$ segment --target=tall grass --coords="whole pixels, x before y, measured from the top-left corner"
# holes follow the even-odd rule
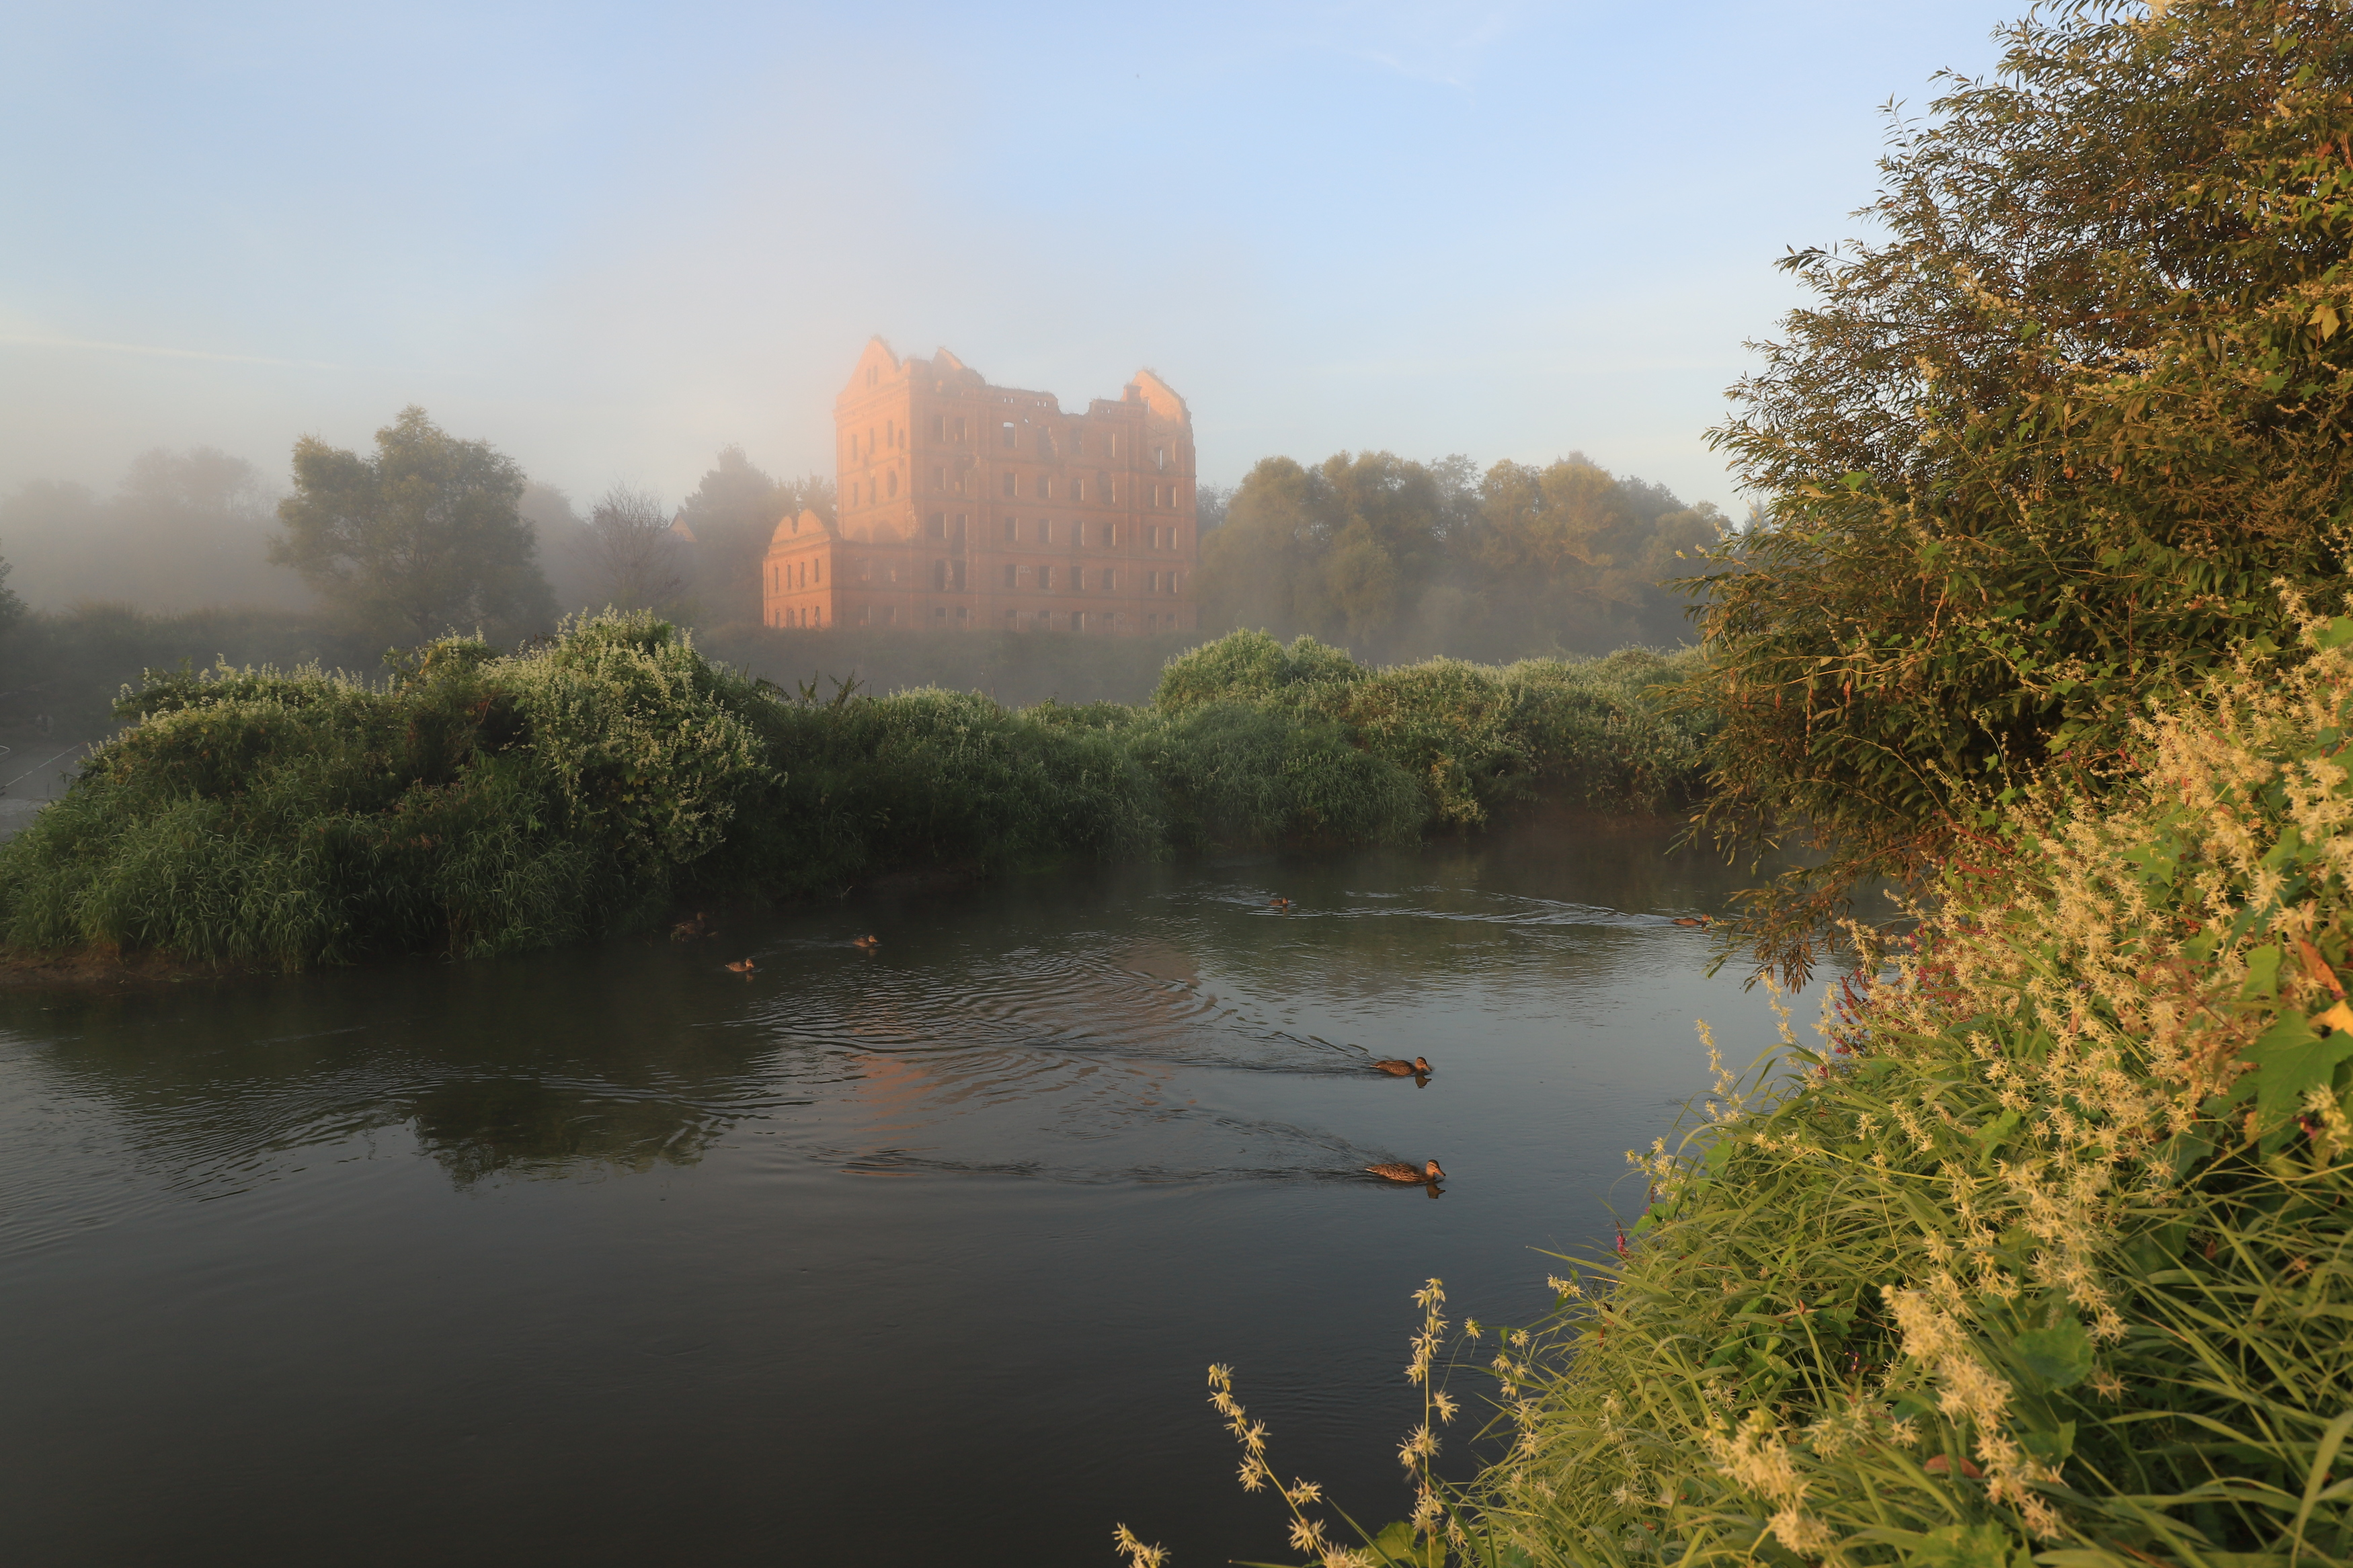
[[[2235,679],[2138,731],[2136,784],[2117,801],[2022,809],[1948,874],[1943,901],[1902,949],[1873,952],[1826,1017],[1820,1049],[1787,1048],[1799,1075],[1719,1081],[1705,1117],[1681,1143],[1633,1153],[1653,1198],[1625,1254],[1567,1271],[1552,1319],[1494,1347],[1500,1454],[1422,1534],[1422,1553],[1498,1564],[1914,1563],[1940,1568],[2322,1565],[2353,1562],[2353,1046],[2348,880],[2353,874],[2353,619],[2306,624],[2309,662],[2287,682]]]
[[[1647,655],[1604,664],[1363,669],[1331,650],[1241,634],[1171,661],[1154,704],[1007,709],[976,693],[791,694],[704,658],[683,635],[650,616],[606,614],[512,656],[469,638],[445,638],[401,657],[380,685],[317,668],[231,668],[153,676],[117,709],[132,728],[92,756],[68,794],[0,851],[0,940],[17,952],[99,947],[295,967],[398,951],[482,955],[644,926],[683,900],[826,894],[896,868],[946,867],[983,873],[1071,858],[1106,860],[1228,847],[1396,842],[1555,796],[1641,811],[1671,803],[1696,773],[1696,741],[1651,710],[1646,685],[1673,667]],[[1314,673],[1314,679],[1271,685],[1232,676],[1268,659]]]

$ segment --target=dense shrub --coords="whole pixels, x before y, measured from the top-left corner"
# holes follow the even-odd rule
[[[2342,592],[2353,552],[2353,180],[2341,141],[2353,117],[2353,13],[2333,0],[2157,5],[2090,0],[2040,8],[2006,30],[1998,70],[1946,79],[1926,117],[1895,123],[1863,244],[1792,253],[1786,264],[1813,297],[1788,317],[1717,437],[1769,509],[1708,582],[1709,701],[1723,713],[1707,819],[1725,834],[1808,832],[1823,852],[1749,900],[1746,936],[1786,972],[1802,973],[1858,881],[1925,879],[2006,795],[2046,778],[2096,791],[2150,701],[2170,701],[2240,656],[2295,642],[2279,583],[2315,596]]]
[[[1008,710],[982,696],[934,690],[802,700],[703,658],[675,628],[648,615],[606,615],[513,656],[453,637],[398,657],[382,686],[318,669],[230,668],[153,676],[117,710],[134,726],[90,757],[69,793],[0,850],[0,939],[17,951],[98,946],[292,967],[393,951],[487,954],[644,925],[685,899],[826,894],[893,868],[945,868],[983,873],[1071,858],[1110,859],[1226,847],[1398,843],[1433,825],[1477,825],[1513,804],[1556,795],[1640,811],[1672,803],[1691,779],[1697,743],[1645,702],[1646,655],[1599,666],[1541,665],[1495,671],[1450,662],[1375,673],[1305,639],[1287,648],[1242,634],[1175,661],[1166,703]]]
[[[1656,1197],[1625,1259],[1559,1285],[1560,1314],[1531,1342],[1511,1336],[1497,1362],[1514,1447],[1475,1487],[1467,1513],[1505,1561],[1548,1563],[1908,1563],[1952,1566],[2343,1563],[2353,1558],[2353,1484],[2337,1478],[2353,1423],[2353,1012],[2344,999],[2353,956],[2353,780],[2340,753],[2353,729],[2353,620],[2305,627],[2309,665],[2287,682],[2233,678],[2194,709],[2137,730],[2133,783],[2111,801],[2017,810],[1946,883],[1944,904],[1899,951],[1865,954],[1877,978],[1842,992],[1821,1050],[1793,1052],[1804,1073],[1745,1096],[1728,1078],[1690,1142],[1637,1156]]]

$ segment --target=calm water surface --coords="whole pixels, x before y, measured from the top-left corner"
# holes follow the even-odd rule
[[[1056,876],[723,923],[717,938],[109,995],[0,995],[0,1561],[46,1563],[1107,1563],[1116,1520],[1195,1564],[1282,1555],[1282,1504],[1232,1485],[1235,1456],[1204,1401],[1203,1367],[1229,1361],[1283,1472],[1319,1478],[1361,1519],[1405,1512],[1393,1446],[1419,1409],[1401,1375],[1416,1286],[1442,1275],[1457,1313],[1523,1321],[1546,1307],[1546,1250],[1590,1249],[1643,1201],[1622,1160],[1707,1085],[1695,1016],[1744,1060],[1773,1038],[1763,998],[1704,975],[1708,938],[1668,918],[1720,907],[1730,874],[1653,835],[1562,825],[1476,843],[1362,857]],[[1356,1176],[1370,1160],[1437,1158],[1451,1174],[1440,1197]],[[1371,1058],[1423,1053],[1439,1069],[1426,1089],[1369,1072]]]

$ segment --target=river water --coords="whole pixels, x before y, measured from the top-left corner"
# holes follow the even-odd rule
[[[1205,1365],[1227,1361],[1284,1475],[1314,1477],[1368,1523],[1407,1511],[1394,1447],[1419,1409],[1402,1375],[1417,1286],[1442,1276],[1457,1315],[1525,1321],[1546,1308],[1555,1252],[1602,1247],[1644,1200],[1623,1159],[1708,1086],[1697,1016],[1743,1061],[1773,1040],[1764,997],[1704,973],[1709,938],[1670,919],[1721,907],[1734,874],[1651,831],[1567,823],[1405,852],[1033,876],[955,890],[853,893],[839,906],[723,921],[705,941],[638,940],[490,963],[417,964],[116,992],[0,994],[0,1559],[12,1563],[1108,1563],[1114,1521],[1174,1548],[1179,1565],[1285,1556],[1281,1501],[1235,1487],[1235,1451],[1205,1403]],[[1440,1194],[1356,1175],[1370,1161],[1438,1158],[1450,1176]],[[1423,1054],[1437,1069],[1426,1087],[1369,1071],[1372,1058]]]

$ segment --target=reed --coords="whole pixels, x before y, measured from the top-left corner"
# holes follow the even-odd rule
[[[876,874],[917,866],[985,874],[1073,859],[1113,860],[1242,846],[1330,846],[1396,842],[1554,797],[1646,811],[1673,801],[1697,775],[1697,741],[1645,696],[1672,662],[1649,656],[1493,670],[1449,662],[1371,671],[1328,649],[1240,634],[1172,660],[1155,702],[1005,709],[984,696],[927,689],[871,698],[850,685],[792,693],[705,658],[682,632],[648,615],[607,613],[511,655],[454,637],[394,657],[381,682],[307,666],[153,673],[115,710],[131,727],[91,756],[66,795],[0,849],[0,938],[12,951],[147,950],[192,960],[301,967],[396,952],[480,956],[648,926],[682,900],[830,895]],[[1229,678],[1266,650],[1314,679],[1281,687]]]

